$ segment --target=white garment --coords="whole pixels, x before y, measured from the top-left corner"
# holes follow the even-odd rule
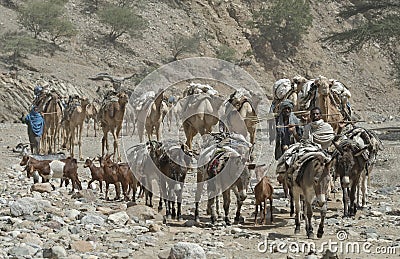
[[[309,140],[312,142],[317,143],[321,145],[322,149],[327,149],[331,144],[331,143],[335,136],[335,134],[331,125],[325,122],[321,119],[319,120],[305,125],[304,130],[303,137],[301,137],[305,140]]]

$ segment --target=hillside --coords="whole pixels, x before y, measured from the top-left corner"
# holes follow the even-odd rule
[[[117,40],[115,45],[105,44],[104,35],[107,31],[104,25],[100,24],[95,14],[84,13],[84,1],[72,0],[66,4],[66,16],[79,30],[78,35],[71,40],[60,45],[60,50],[54,53],[39,56],[29,55],[24,61],[26,66],[18,70],[16,80],[11,80],[8,74],[10,64],[4,63],[4,54],[0,60],[0,72],[4,73],[0,78],[0,121],[14,121],[28,108],[32,98],[34,84],[54,83],[64,95],[74,92],[95,98],[97,89],[108,84],[87,79],[97,73],[104,72],[117,76],[137,75],[136,79],[144,77],[148,72],[168,63],[172,56],[170,44],[177,35],[186,35],[197,33],[204,35],[200,41],[200,51],[196,54],[190,54],[180,57],[216,57],[216,51],[222,44],[236,49],[236,59],[241,60],[247,51],[252,50],[251,36],[254,32],[247,24],[252,18],[252,8],[257,5],[248,1],[208,1],[204,0],[190,1],[138,1],[133,8],[148,21],[149,25],[141,38],[132,38],[126,35]],[[328,32],[350,27],[354,21],[345,21],[335,17],[342,5],[348,1],[312,1],[313,25],[294,57],[286,60],[278,60],[268,45],[257,52],[265,52],[265,58],[252,56],[245,59],[241,66],[254,78],[270,97],[273,83],[278,79],[284,77],[291,78],[298,74],[312,78],[321,75],[337,79],[345,83],[352,93],[352,104],[355,110],[363,119],[380,121],[399,114],[400,109],[396,104],[400,95],[400,90],[394,86],[394,80],[391,75],[390,64],[383,54],[384,46],[373,45],[364,49],[359,54],[342,54],[337,49],[321,44],[318,40]],[[0,5],[0,28],[1,33],[20,29],[15,10]],[[138,82],[131,80],[125,82],[125,86],[133,90]]]

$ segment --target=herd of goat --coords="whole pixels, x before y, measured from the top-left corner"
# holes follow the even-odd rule
[[[140,187],[139,195],[145,195],[145,205],[153,206],[153,184],[158,184],[160,201],[158,207],[160,211],[165,204],[166,217],[182,219],[182,212],[181,208],[185,179],[189,171],[194,171],[197,175],[197,186],[195,196],[195,220],[200,221],[199,206],[204,185],[207,184],[207,212],[210,216],[212,223],[216,223],[219,211],[218,197],[222,195],[225,223],[231,224],[229,213],[231,191],[235,194],[237,204],[234,222],[239,222],[243,219],[240,213],[242,205],[247,196],[252,170],[256,172],[258,182],[254,189],[255,201],[255,216],[254,223],[257,224],[258,208],[262,212],[260,222],[265,224],[267,217],[267,208],[269,203],[271,223],[273,219],[272,210],[274,188],[266,175],[267,165],[254,165],[254,134],[248,142],[245,135],[227,131],[215,133],[190,130],[187,135],[199,133],[203,136],[203,147],[196,153],[191,148],[191,143],[182,143],[172,140],[152,140],[149,133],[149,141],[126,149],[128,163],[114,161],[112,154],[104,151],[104,145],[108,145],[103,138],[103,154],[93,159],[86,159],[83,166],[90,169],[91,175],[88,187],[89,189],[94,181],[99,181],[100,192],[103,192],[103,180],[106,185],[104,199],[108,200],[109,184],[115,185],[115,200],[120,200],[122,188],[123,201],[135,201]],[[359,204],[357,191],[361,186],[363,207],[366,201],[367,178],[372,170],[378,151],[382,149],[382,144],[377,136],[369,130],[352,125],[349,129],[335,139],[329,153],[312,143],[300,142],[290,149],[296,156],[295,161],[291,164],[284,160],[277,168],[277,177],[290,199],[290,214],[295,216],[295,233],[300,231],[301,209],[304,214],[307,236],[313,237],[313,229],[311,220],[313,203],[321,208],[321,219],[317,233],[317,237],[322,237],[324,221],[328,204],[327,197],[333,182],[339,177],[343,193],[344,216],[354,216]],[[40,176],[44,182],[53,178],[60,178],[62,183],[72,181],[72,189],[82,190],[82,186],[78,176],[78,162],[70,151],[72,157],[45,160],[34,155],[23,155],[20,165],[25,167],[28,177],[34,177],[34,183],[38,182]],[[239,113],[245,102],[253,103],[243,95],[237,105],[233,105]],[[117,127],[117,138],[121,129]],[[197,123],[193,120],[188,127]],[[71,138],[69,142],[74,143],[75,139]],[[155,107],[156,111],[160,112],[159,107]],[[119,143],[114,141],[114,148]],[[235,94],[231,94],[231,102]]]

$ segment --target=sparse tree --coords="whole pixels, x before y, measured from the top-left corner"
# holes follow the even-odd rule
[[[356,15],[363,15],[363,18],[359,24],[352,28],[341,32],[333,32],[320,40],[323,42],[337,46],[343,49],[343,52],[358,52],[363,46],[374,43],[377,43],[381,46],[385,46],[382,49],[393,62],[394,66],[393,68],[396,72],[396,76],[400,83],[400,55],[398,51],[398,43],[400,39],[400,2],[396,0],[382,0],[380,1],[365,0],[361,1],[356,1],[352,6],[347,6],[339,13],[339,17],[346,19],[350,18]]]
[[[179,60],[178,59],[178,57],[184,53],[194,53],[198,50],[200,43],[200,39],[199,35],[195,34],[197,35],[186,36],[180,35],[176,37],[174,37],[170,44],[171,50],[172,48],[173,61]]]
[[[99,17],[100,21],[110,26],[110,31],[108,35],[108,38],[110,42],[114,43],[118,38],[124,34],[128,34],[132,36],[136,36],[140,35],[140,32],[146,28],[147,23],[142,17],[138,15],[132,10],[128,8],[112,5],[111,5],[104,8],[98,12]]]
[[[50,1],[43,1],[33,0],[35,1],[30,1],[23,5],[19,10],[19,20],[22,26],[34,33],[34,38],[38,38],[40,36],[44,33],[48,33],[49,39],[54,42],[61,37],[72,37],[75,33],[75,29],[72,23],[62,17],[64,10],[63,4],[66,2],[64,0]]]
[[[221,45],[218,49],[216,53],[216,58],[224,60],[230,62],[234,62],[236,59],[236,51],[235,49],[225,45]]]
[[[20,63],[22,58],[24,58],[26,54],[37,53],[43,50],[45,45],[43,41],[33,38],[25,33],[23,32],[7,32],[2,35],[0,42],[0,49],[2,53],[8,55],[8,58],[12,66],[14,66]]]
[[[296,48],[302,40],[302,36],[306,34],[312,23],[312,16],[310,12],[310,5],[309,1],[301,0],[273,0],[265,7],[255,14],[255,26],[259,29],[260,37],[268,41],[276,54],[286,57],[295,54]]]

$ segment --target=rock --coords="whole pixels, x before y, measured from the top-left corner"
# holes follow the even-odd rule
[[[126,212],[125,211],[121,211],[110,215],[107,220],[108,222],[119,225],[125,225],[128,221],[130,218]]]
[[[67,253],[65,249],[61,246],[53,246],[52,248],[48,249],[44,249],[43,253],[43,257],[46,258],[55,258],[53,259],[61,258],[65,258],[67,255]]]
[[[78,216],[80,213],[80,211],[75,209],[69,209],[71,210],[67,210],[65,214],[66,217],[70,220],[76,220]]]
[[[192,227],[196,225],[197,224],[196,221],[192,220],[187,220],[184,224],[185,227]]]
[[[51,184],[47,182],[48,183],[36,183],[31,186],[31,192],[47,193],[51,193],[53,190]]]
[[[157,224],[151,224],[149,227],[149,231],[152,232],[157,232],[161,231],[161,226]]]
[[[33,198],[28,197],[24,197],[17,200],[11,204],[10,208],[10,212],[12,216],[32,215],[35,212],[39,212],[43,211],[44,207],[50,207],[51,205],[49,201],[43,200],[37,200]]]
[[[93,192],[92,190],[88,189],[84,189],[74,193],[71,197],[71,198],[78,199],[83,199],[87,201],[88,202],[92,202],[96,201],[96,197]]]
[[[85,225],[89,224],[93,224],[101,226],[104,225],[105,221],[106,220],[102,217],[103,216],[90,214],[85,216],[81,219],[81,223]]]
[[[196,244],[187,242],[178,242],[178,243],[174,245],[171,249],[169,257],[171,259],[201,259],[206,258],[206,256],[205,252],[202,247]]]
[[[336,252],[333,252],[329,249],[327,249],[324,254],[323,253],[322,259],[337,259],[339,258]]]
[[[157,213],[154,209],[149,207],[145,205],[135,205],[137,206],[132,206],[127,208],[126,212],[132,220],[133,217],[136,217],[140,219],[141,220],[152,220],[161,221],[162,223],[163,218],[161,214]]]
[[[94,247],[92,243],[87,241],[79,240],[77,241],[73,241],[70,246],[71,246],[71,249],[75,250],[75,251],[84,253],[93,251],[94,249]]]
[[[15,246],[11,248],[8,252],[8,253],[11,257],[22,258],[32,258],[36,253],[39,249],[33,247],[23,243],[18,246]]]

